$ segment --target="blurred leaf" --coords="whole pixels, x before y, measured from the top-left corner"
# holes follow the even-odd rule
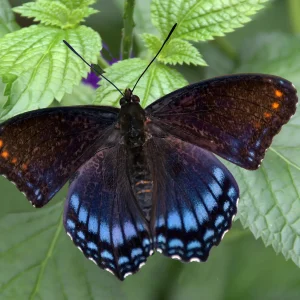
[[[140,97],[141,105],[144,107],[148,105],[164,95],[188,84],[187,83],[180,73],[173,69],[158,63],[154,63],[144,75],[133,92]],[[121,61],[105,69],[105,76],[111,80],[117,87],[123,91],[126,88],[133,88],[134,85],[139,77],[148,65],[148,61],[137,58]],[[101,85],[98,89],[95,104],[118,106],[121,95],[112,85],[101,79]]]
[[[173,65],[178,64],[182,65],[184,63],[189,65],[190,64],[206,66],[206,64],[199,52],[192,44],[186,41],[179,39],[174,38],[170,41],[163,49],[157,58],[161,62],[165,64],[171,64]],[[162,41],[157,37],[151,34],[143,34],[142,37],[147,47],[152,53],[153,55],[157,54],[162,45],[163,41]]]
[[[7,100],[7,96],[4,95],[5,84],[0,81],[0,108],[2,108],[5,104]]]
[[[52,2],[57,1],[62,3],[71,10],[74,9],[81,7],[88,6],[93,4],[97,2],[97,0],[54,0],[54,1],[52,0]],[[37,0],[39,1],[41,0]]]
[[[82,77],[86,76],[87,72],[89,68],[63,44],[62,40],[65,39],[80,53],[89,61],[96,62],[101,46],[101,42],[98,34],[91,29],[84,26],[77,27],[76,29],[63,30],[49,27],[39,26],[32,26],[6,35],[0,42],[0,74],[3,78],[3,82],[7,84],[5,93],[9,96],[8,100],[1,113],[1,117],[9,118],[19,113],[49,106],[55,98],[60,101],[66,92],[71,93],[74,85],[79,83]]]
[[[269,0],[237,0],[233,1],[225,0],[209,0],[205,1],[201,0],[179,0],[175,1],[171,0],[153,0],[151,5],[152,21],[163,37],[167,35],[175,23],[179,23],[172,37],[195,41],[201,41],[213,39],[214,36],[222,36],[226,33],[232,31],[236,28],[241,27],[252,19],[248,17],[254,14],[265,6],[261,5]]]
[[[151,21],[150,6],[151,8],[151,0],[136,0],[135,13],[134,15],[136,24],[136,28],[137,34],[141,34],[146,32],[149,33],[157,33],[157,31],[153,25]]]
[[[9,214],[0,219],[0,239],[6,243],[1,243],[0,254],[0,267],[2,271],[0,274],[0,290],[1,298],[6,299],[119,299],[123,297],[119,283],[113,276],[106,272],[102,271],[90,261],[87,260],[75,247],[65,233],[62,222],[62,214],[63,206],[61,202],[57,204],[31,213]]]
[[[300,69],[299,65],[300,55],[299,47],[300,43],[300,37],[282,33],[267,33],[259,35],[254,38],[247,41],[241,51],[240,66],[234,72],[258,72],[277,75],[286,78],[291,81],[300,89]]]
[[[72,1],[70,0],[38,0],[35,2],[31,2],[25,3],[21,6],[13,8],[13,11],[18,13],[25,17],[34,18],[34,21],[39,21],[46,25],[52,25],[57,26],[64,29],[69,28],[73,28],[81,22],[90,15],[98,11],[94,9],[87,6],[96,2],[93,0]]]
[[[60,103],[61,106],[85,105],[92,105],[95,100],[96,96],[96,90],[90,86],[82,83],[78,84],[80,85],[74,86],[72,94],[70,94],[66,93],[62,99]]]
[[[6,34],[14,31],[19,29],[19,26],[15,21],[14,15],[11,9],[9,2],[6,0],[1,0],[0,19],[0,37],[2,37]]]
[[[209,66],[204,69],[205,77],[206,79],[218,76],[223,76],[227,74],[231,74],[234,73],[233,70],[235,66],[235,62],[230,59],[226,54],[216,47],[214,42],[212,43],[205,43],[201,44],[201,46],[200,50],[208,65]]]

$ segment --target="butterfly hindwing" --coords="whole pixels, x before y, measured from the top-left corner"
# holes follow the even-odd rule
[[[149,232],[148,226],[134,198],[126,171],[126,153],[124,145],[120,144],[113,147],[100,150],[87,162],[79,168],[73,181],[70,186],[65,208],[64,223],[65,229],[72,239],[76,246],[80,248],[84,255],[96,263],[100,267],[114,273],[121,281],[129,274],[137,272],[152,252],[152,243]]]
[[[158,126],[163,130],[186,141],[204,148],[246,169],[256,169],[264,157],[266,149],[270,146],[272,139],[295,112],[297,101],[296,89],[290,82],[282,78],[270,75],[256,74],[239,74],[215,78],[187,86],[163,97],[146,108],[146,113],[150,121]]]
[[[168,256],[185,261],[206,261],[212,245],[218,245],[226,231],[230,228],[233,218],[237,211],[237,203],[239,195],[239,190],[236,182],[233,177],[223,164],[212,154],[207,151],[189,143],[184,142],[176,138],[170,136],[163,138],[154,138],[148,141],[147,148],[148,156],[152,158],[150,162],[154,180],[153,205],[151,228],[154,239],[154,247],[159,251]]]
[[[115,124],[117,120],[119,110],[114,108],[90,106],[79,106],[75,107],[51,108],[24,113],[8,120],[0,125],[0,173],[16,184],[19,190],[25,193],[27,197],[34,206],[39,207],[45,205],[66,182],[79,166],[86,160],[92,156],[98,147],[106,143],[109,136],[113,132]]]

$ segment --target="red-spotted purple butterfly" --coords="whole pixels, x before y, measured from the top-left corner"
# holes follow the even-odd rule
[[[239,74],[211,79],[179,89],[161,98],[144,109],[139,105],[139,99],[127,88],[120,102],[120,108],[101,106],[82,106],[47,108],[25,113],[14,117],[0,125],[0,173],[15,183],[35,207],[42,207],[56,194],[67,181],[71,180],[64,212],[64,227],[76,246],[90,259],[100,267],[111,272],[122,281],[127,275],[137,272],[155,250],[167,256],[187,262],[207,260],[211,247],[219,244],[224,234],[230,227],[237,210],[239,191],[237,183],[229,171],[212,153],[247,169],[253,170],[258,168],[274,136],[295,112],[297,100],[296,90],[290,82],[280,77],[258,74]]]

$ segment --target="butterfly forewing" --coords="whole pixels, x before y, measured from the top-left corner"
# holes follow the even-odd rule
[[[266,149],[270,146],[273,136],[278,133],[283,124],[287,123],[291,116],[295,113],[297,101],[296,89],[290,82],[282,78],[269,75],[255,74],[240,74],[211,79],[185,87],[163,97],[146,108],[146,112],[150,120],[164,131],[213,152],[230,161],[247,169],[256,169],[259,165],[264,156]]]
[[[230,228],[233,217],[237,211],[237,203],[239,195],[239,191],[236,181],[226,168],[214,155],[203,149],[170,136],[163,138],[153,138],[146,145],[148,155],[154,180],[152,221],[151,227],[154,238],[154,246],[165,255],[185,261],[206,261],[212,245],[218,245],[225,232]]]
[[[152,242],[149,232],[148,225],[139,208],[132,192],[126,169],[127,165],[127,159],[124,145],[119,144],[111,148],[100,150],[87,162],[83,166],[79,168],[75,177],[70,186],[65,208],[64,223],[67,232],[71,237],[76,246],[80,248],[84,254],[102,268],[111,272],[122,280],[128,275],[137,272],[152,251]]]
[[[117,121],[118,109],[106,107],[97,107],[83,106],[78,107],[52,108],[34,111],[19,115],[1,124],[0,129],[0,173],[15,183],[19,190],[25,193],[34,206],[40,207],[46,204],[66,182],[79,166],[93,155],[100,146],[110,142],[108,138],[112,133],[114,125]]]

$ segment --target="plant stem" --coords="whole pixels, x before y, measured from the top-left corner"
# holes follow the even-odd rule
[[[288,0],[288,7],[290,23],[291,29],[294,34],[299,34],[300,32],[300,20],[299,16],[300,8],[300,1],[298,0]]]
[[[125,0],[124,7],[123,22],[124,20],[124,27],[122,31],[122,42],[121,57],[122,59],[126,59],[130,57],[131,52],[132,48],[133,34],[133,29],[135,25],[133,18],[134,9],[135,5],[135,0]]]
[[[99,55],[97,62],[99,66],[103,69],[107,68],[108,66],[109,68],[109,64],[101,55],[100,53],[100,57]]]

